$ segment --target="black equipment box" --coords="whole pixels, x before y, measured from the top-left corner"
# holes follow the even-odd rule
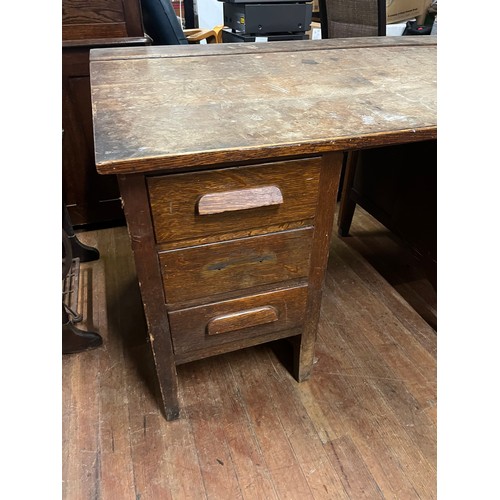
[[[261,35],[279,33],[303,33],[309,29],[312,17],[312,3],[291,3],[279,3],[224,3],[223,9],[225,26],[242,34],[246,34]]]
[[[301,34],[293,34],[289,33],[279,34],[259,35],[255,35],[236,33],[226,29],[225,28],[222,32],[223,43],[255,42],[257,38],[265,38],[261,41],[270,41],[268,42],[277,41],[302,40],[307,40],[309,35]]]
[[[217,0],[225,3],[240,4],[255,4],[253,3],[261,4],[274,3],[272,4],[281,3],[291,3],[290,0]],[[310,3],[313,1],[311,0],[297,0],[292,3]]]

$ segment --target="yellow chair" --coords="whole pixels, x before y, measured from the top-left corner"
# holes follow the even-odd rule
[[[202,40],[206,40],[208,44],[209,43],[222,43],[222,31],[225,25],[219,25],[210,30],[197,28],[193,29],[184,29],[183,32],[187,39],[188,43],[198,43]]]

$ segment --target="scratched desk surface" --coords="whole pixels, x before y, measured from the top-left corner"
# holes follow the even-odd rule
[[[261,44],[234,44],[96,49],[91,52],[91,77],[96,158],[97,167],[100,173],[129,173],[235,161],[353,149],[436,137],[436,37],[382,37],[355,39],[284,42]]]

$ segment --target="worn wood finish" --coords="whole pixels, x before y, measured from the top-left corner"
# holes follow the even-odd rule
[[[177,395],[177,381],[174,357],[167,314],[162,302],[157,298],[163,295],[161,273],[156,255],[151,218],[150,217],[148,196],[144,176],[120,176],[118,180],[123,199],[123,207],[125,214],[134,256],[148,329],[150,342],[160,387],[163,405],[167,420],[172,420],[178,417],[179,411]]]
[[[247,328],[276,322],[278,319],[278,314],[275,308],[271,306],[264,306],[256,308],[244,310],[215,317],[208,322],[206,329],[209,336],[218,335],[225,333],[241,330]]]
[[[128,498],[145,500],[194,498],[293,499],[352,499],[365,498],[436,499],[436,333],[346,240],[333,235],[319,323],[314,376],[302,384],[296,384],[267,344],[178,366],[181,415],[177,421],[165,422],[156,400],[155,376],[129,238],[125,227],[79,233],[82,242],[100,249],[101,260],[82,264],[81,301],[85,322],[81,328],[98,330],[105,339],[101,349],[63,357],[62,368],[62,497],[66,500],[78,498]],[[353,231],[360,216],[355,214]]]
[[[271,332],[285,330],[302,326],[304,322],[308,289],[306,284],[298,287],[268,292],[236,299],[223,301],[169,312],[169,317],[175,354],[203,349],[207,347],[229,343],[234,343],[233,348],[244,347],[248,339]],[[249,311],[263,311],[261,314],[248,315]]]
[[[213,244],[193,247],[159,253],[159,259],[163,280],[166,303],[175,304],[195,299],[213,300],[221,293],[236,292],[240,295],[260,285],[275,284],[308,276],[309,272],[310,255],[313,230],[308,228],[288,231]]]
[[[308,321],[300,338],[298,347],[295,347],[295,357],[294,376],[299,381],[307,380],[311,374],[314,358],[315,343],[317,332],[323,286],[327,261],[329,253],[329,247],[332,231],[332,222],[334,215],[339,182],[343,161],[343,153],[335,152],[324,156],[321,170],[317,217],[316,215],[311,256],[311,260],[308,283],[310,291],[308,299],[307,314]]]
[[[152,338],[154,354],[167,415],[177,414],[176,388],[171,384],[176,364],[280,338],[287,338],[293,347],[293,376],[299,381],[307,380],[312,370],[322,293],[339,180],[345,149],[420,140],[436,135],[435,98],[435,45],[416,40],[411,44],[358,46],[296,45],[278,46],[276,50],[239,47],[236,52],[226,45],[206,56],[177,57],[178,53],[165,49],[162,57],[148,57],[147,49],[139,59],[135,49],[129,59],[122,49],[114,60],[97,55],[92,64],[92,82],[96,161],[100,173],[118,173],[125,189],[122,193],[125,205],[136,207],[128,222],[136,253],[137,269]],[[214,343],[206,346],[199,338],[194,350],[178,353],[173,350],[170,329],[165,324],[167,311],[172,319],[178,310],[269,292],[307,283],[307,302],[302,326],[255,335],[258,329],[275,324],[263,309],[245,308],[210,318],[202,333]],[[290,210],[287,186],[301,184],[305,211],[300,200]],[[241,339],[224,345],[224,333],[208,334],[248,325],[253,328],[240,328]],[[407,60],[423,68],[417,76],[407,70]],[[305,493],[309,486],[298,477],[297,490]],[[314,84],[305,85],[314,67]],[[348,443],[342,443],[350,456],[355,454]],[[251,163],[260,158],[267,164],[256,166]],[[167,235],[173,222],[179,229]],[[319,178],[309,174],[320,167]],[[158,290],[162,277],[164,296]],[[179,246],[168,247],[178,237]],[[200,189],[199,180],[210,189]],[[161,341],[153,332],[156,325]]]
[[[308,377],[312,368],[317,319],[321,295],[321,282],[324,272],[342,157],[340,152],[319,158],[294,160],[249,167],[230,168],[215,172],[194,172],[172,176],[175,189],[169,187],[170,176],[148,178],[140,174],[119,176],[124,206],[135,255],[138,274],[165,411],[168,419],[175,418],[178,413],[176,394],[176,365],[202,358],[284,338],[291,338],[296,359],[292,374],[300,381]],[[216,231],[222,232],[222,241],[201,245],[199,240],[183,240],[184,247],[164,251],[163,243],[155,245],[153,230],[153,210],[150,206],[154,199],[157,214],[177,214],[169,194],[180,190],[179,180],[198,186],[187,196],[187,203],[177,197],[178,204],[184,207],[178,214],[193,214],[201,193],[207,193],[200,178],[214,186],[213,173],[224,190],[236,180],[246,185],[267,186],[276,180],[285,197],[279,208],[283,211],[258,221],[260,228],[248,228],[248,234],[261,233],[256,236],[237,237],[229,231],[233,227],[239,229],[250,226],[249,222],[255,221],[255,214],[245,217],[252,209],[242,212],[240,226],[237,219],[227,229],[219,218],[227,213],[199,216],[206,222],[210,216]],[[237,331],[210,336],[210,321],[219,316],[219,323],[212,330],[220,328],[221,313],[227,329],[230,323],[239,327]],[[259,306],[275,308],[279,316],[276,321],[268,321],[254,312],[248,315],[248,310]],[[230,301],[240,308],[218,312],[221,306],[213,301]],[[303,216],[313,225],[297,229],[286,229],[290,219],[300,226],[304,224]],[[278,291],[275,303],[262,302],[272,291]],[[158,289],[159,273],[163,280],[164,298]],[[210,231],[201,225],[195,231],[210,236]],[[283,170],[290,167],[289,186]],[[159,192],[151,197],[151,187],[159,187]],[[260,207],[256,211],[277,207]],[[287,287],[291,288],[290,293],[283,291]],[[241,314],[236,321],[234,313]],[[267,222],[272,226],[262,227]]]
[[[171,246],[185,246],[187,242],[195,244],[266,233],[272,228],[282,230],[289,228],[311,225],[315,214],[318,193],[320,166],[320,158],[292,160],[248,167],[220,169],[209,171],[148,178],[148,182],[156,239],[158,243],[167,243]],[[249,210],[236,210],[204,216],[198,214],[200,200],[208,194],[215,195],[228,191],[261,188],[269,185],[276,186],[282,193],[283,203],[264,207],[256,207]]]
[[[414,141],[436,137],[436,45],[419,41],[421,36],[410,45],[376,46],[346,49],[319,44],[305,46],[307,50],[296,49],[307,42],[288,43],[289,52],[265,49],[240,47],[236,54],[227,44],[221,44],[211,56],[168,57],[169,50],[165,48],[165,57],[149,58],[147,49],[141,58],[128,57],[123,49],[115,59],[99,60],[99,50],[93,51],[91,64],[97,167],[101,173],[136,172],[260,158],[308,154]],[[418,73],[407,71],[409,62],[419,69]],[[186,92],[177,92],[184,87]]]
[[[202,196],[197,204],[197,210],[199,215],[208,215],[245,210],[270,206],[279,205],[283,203],[283,196],[281,190],[276,186],[266,186],[262,187],[228,191],[217,193],[210,193]]]
[[[298,41],[280,41],[269,44],[254,43],[232,44],[228,50],[235,55],[257,50],[261,53],[272,52],[308,51],[312,49],[319,50],[368,48],[377,47],[432,46],[436,46],[436,38],[427,36],[417,38],[400,36],[392,37],[365,37],[342,39],[333,39]],[[196,57],[202,54],[206,56],[219,55],[221,49],[213,45],[193,46],[183,45],[185,46],[172,46],[167,48],[160,46],[151,46],[144,50],[127,49],[126,51],[103,49],[93,55],[94,59],[103,61],[126,57],[128,59],[186,57]]]

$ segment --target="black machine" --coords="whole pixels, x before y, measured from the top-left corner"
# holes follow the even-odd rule
[[[310,28],[312,13],[312,5],[311,0],[298,0],[293,2],[289,0],[218,0],[223,2],[224,25],[228,27],[223,30],[223,42],[244,42],[290,40],[303,40],[308,38],[306,33]]]

